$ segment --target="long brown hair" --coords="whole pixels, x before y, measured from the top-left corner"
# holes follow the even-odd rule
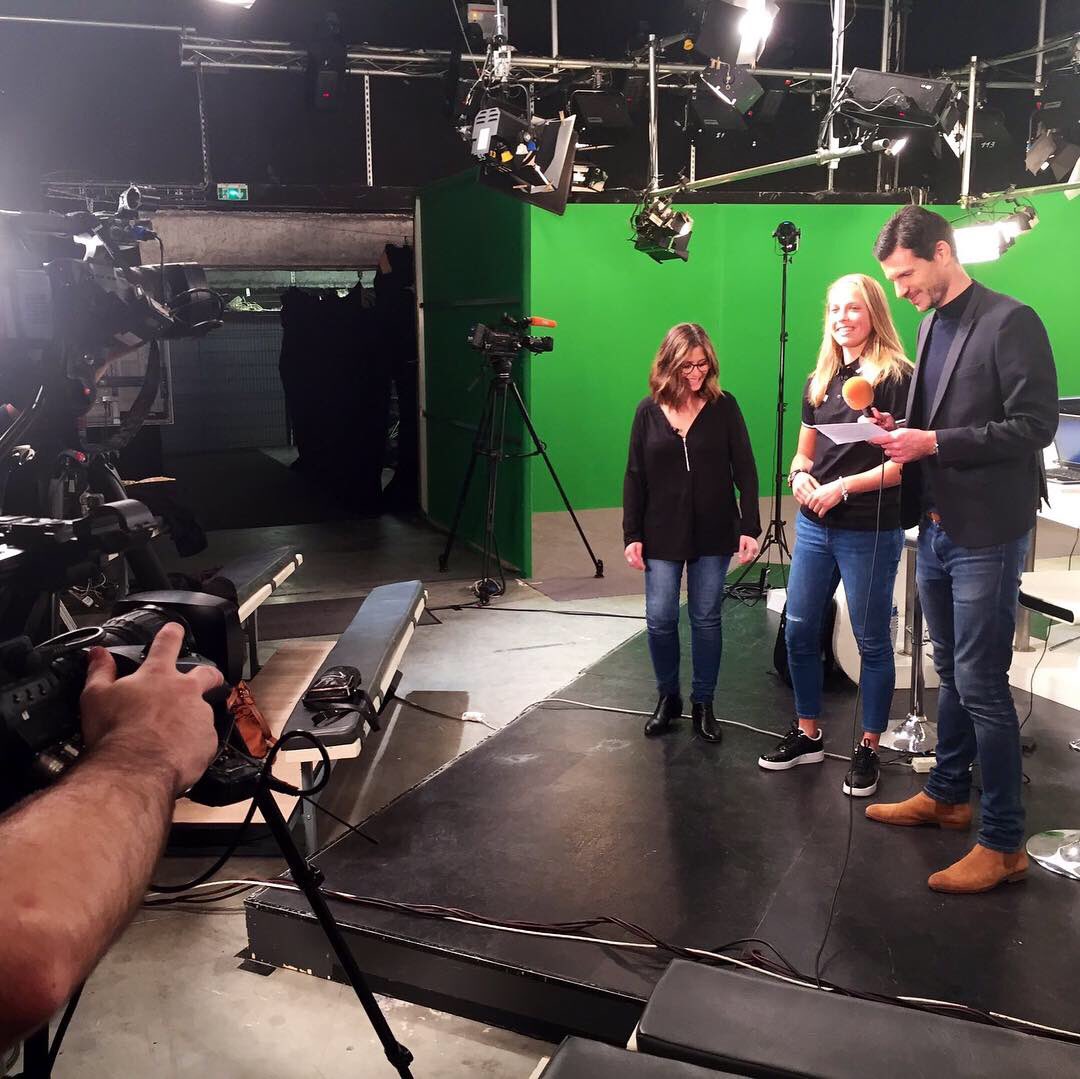
[[[680,407],[688,398],[688,389],[682,373],[682,365],[694,349],[701,347],[709,366],[697,396],[707,402],[715,400],[722,394],[718,378],[718,363],[714,347],[707,333],[699,324],[681,323],[671,328],[667,333],[655,357],[649,377],[650,394],[658,404],[674,408]]]
[[[823,337],[808,392],[808,400],[816,407],[823,402],[828,385],[841,369],[843,362],[842,348],[834,339],[830,328],[829,299],[834,290],[848,286],[863,301],[868,313],[871,327],[861,358],[861,371],[872,385],[887,380],[900,380],[912,366],[904,353],[882,286],[874,279],[864,274],[844,275],[830,285],[826,295]]]

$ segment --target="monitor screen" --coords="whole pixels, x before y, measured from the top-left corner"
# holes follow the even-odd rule
[[[1080,468],[1080,415],[1061,414],[1055,439],[1059,463],[1065,466]]]

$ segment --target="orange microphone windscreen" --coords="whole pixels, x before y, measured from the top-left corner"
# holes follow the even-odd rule
[[[843,398],[850,408],[859,411],[870,407],[874,400],[874,392],[872,384],[865,378],[858,375],[854,375],[845,381],[842,391]]]

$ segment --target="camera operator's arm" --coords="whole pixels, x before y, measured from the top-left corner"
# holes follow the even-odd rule
[[[222,681],[219,673],[205,666],[182,675],[175,666],[184,633],[173,623],[161,629],[138,672],[117,680],[114,660],[104,649],[93,650],[81,703],[81,720],[87,749],[77,765],[55,785],[0,817],[0,1044],[7,1045],[47,1022],[91,971],[129,920],[143,896],[167,835],[176,796],[200,777],[218,747],[210,708],[202,695]]]

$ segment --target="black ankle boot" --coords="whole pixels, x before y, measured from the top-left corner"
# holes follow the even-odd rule
[[[712,701],[708,702],[692,702],[692,720],[695,733],[704,740],[714,743],[722,742],[722,728],[714,714]]]
[[[660,735],[669,730],[673,720],[681,715],[683,707],[681,697],[677,695],[660,695],[652,715],[645,725],[644,730],[645,736],[650,737]]]

